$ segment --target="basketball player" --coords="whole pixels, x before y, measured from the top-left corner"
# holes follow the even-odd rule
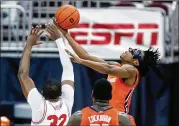
[[[51,39],[55,40],[57,45],[63,70],[62,76],[61,83],[55,80],[50,80],[45,83],[43,88],[42,95],[39,92],[35,86],[35,85],[32,79],[30,78],[29,73],[30,60],[31,50],[34,45],[41,44],[37,41],[39,37],[42,33],[41,26],[37,26],[34,28],[32,28],[30,33],[27,38],[26,46],[25,46],[23,54],[21,58],[18,75],[18,78],[20,82],[23,93],[27,101],[30,105],[32,112],[32,120],[31,124],[34,125],[48,125],[52,126],[57,125],[66,125],[70,116],[71,116],[71,112],[74,100],[74,78],[73,67],[68,55],[65,51],[61,36],[61,34],[58,30],[56,26],[52,24],[48,24],[46,29],[49,33],[51,35]]]
[[[70,119],[67,125],[72,126],[72,125],[79,126],[93,126],[91,125],[99,126],[97,125],[101,126],[105,125],[106,126],[110,125],[110,126],[114,125],[115,126],[119,125],[122,126],[133,126],[136,124],[132,121],[131,121],[129,116],[127,115],[129,114],[119,112],[116,108],[110,106],[109,104],[109,100],[111,100],[112,96],[112,87],[110,83],[105,79],[100,79],[95,82],[92,93],[93,105],[94,106],[87,107],[83,109],[80,111],[75,112],[70,118]]]
[[[127,50],[120,56],[120,60],[121,60],[120,64],[116,62],[107,62],[100,58],[93,56],[89,55],[70,35],[67,31],[63,29],[58,26],[59,30],[61,30],[61,31],[75,52],[79,57],[76,56],[69,52],[68,52],[72,57],[73,61],[77,62],[78,63],[89,67],[101,73],[109,75],[108,76],[108,80],[109,80],[111,84],[113,89],[112,94],[112,98],[109,103],[109,104],[117,109],[122,112],[128,113],[131,101],[132,94],[140,79],[146,76],[149,71],[150,67],[151,67],[155,69],[159,61],[159,54],[158,50],[154,51],[150,48],[146,51],[141,51],[143,50],[129,48],[129,50]],[[57,25],[58,23],[54,18],[54,21]]]

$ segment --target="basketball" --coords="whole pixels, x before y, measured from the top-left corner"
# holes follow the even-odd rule
[[[59,26],[64,29],[70,29],[76,27],[79,22],[80,18],[80,16],[79,12],[77,8],[71,5],[64,5],[60,7],[59,7],[57,11],[56,12],[55,17],[57,21]]]

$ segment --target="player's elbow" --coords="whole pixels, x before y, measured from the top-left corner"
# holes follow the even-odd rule
[[[29,75],[27,73],[20,71],[19,71],[17,75],[18,79],[21,80],[22,80],[28,77]]]

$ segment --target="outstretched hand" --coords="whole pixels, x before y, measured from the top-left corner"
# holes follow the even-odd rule
[[[37,41],[40,36],[43,32],[41,29],[41,25],[37,25],[34,29],[34,27],[32,27],[30,33],[27,38],[27,43],[31,45],[32,46],[41,44],[43,42]]]
[[[46,34],[49,39],[55,40],[62,37],[62,34],[59,30],[57,26],[53,23],[48,23],[50,24],[45,24],[46,28],[46,32],[47,30],[48,34]]]
[[[63,35],[64,35],[69,32],[67,31],[69,30],[61,28],[58,24],[59,24],[57,20],[53,17],[53,23],[56,25]]]
[[[65,49],[65,50],[68,54],[73,62],[80,64],[81,64],[82,59],[77,56],[69,51],[70,50]]]

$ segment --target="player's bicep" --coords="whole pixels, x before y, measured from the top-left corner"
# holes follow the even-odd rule
[[[95,56],[87,55],[86,57],[86,61],[87,60],[98,62],[105,63],[107,62],[101,58]]]
[[[36,123],[38,123],[44,116],[45,111],[46,113],[46,105],[44,97],[43,97],[37,89],[38,88],[33,88],[29,93],[27,98],[27,102],[28,102],[31,108],[32,112],[32,121]]]
[[[71,111],[74,101],[74,88],[71,87],[71,86],[67,84],[63,84],[62,87],[62,98],[65,102],[69,109],[69,111]]]
[[[23,75],[18,75],[19,82],[20,82],[23,93],[26,99],[27,99],[27,97],[29,93],[31,90],[31,89],[35,88],[34,82],[33,81],[29,76]]]
[[[30,105],[32,110],[38,110],[41,106],[42,105],[43,105],[45,100],[42,95],[41,95],[37,89],[38,88],[33,88],[29,93],[27,97],[27,101]]]

